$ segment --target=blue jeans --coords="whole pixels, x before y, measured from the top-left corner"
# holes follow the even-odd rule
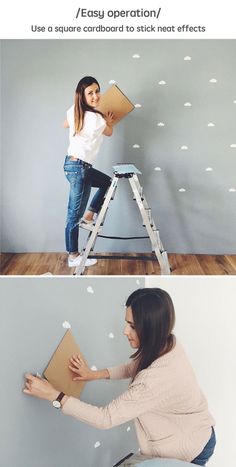
[[[205,466],[206,463],[213,454],[215,447],[216,443],[216,439],[214,429],[212,426],[212,433],[210,438],[208,442],[201,453],[194,459],[191,463],[196,465]]]
[[[105,174],[95,169],[90,165],[80,160],[73,160],[68,156],[66,156],[64,166],[64,172],[66,177],[70,184],[70,190],[67,215],[66,226],[65,230],[66,248],[67,252],[72,253],[78,252],[78,235],[79,231],[78,224],[84,213],[86,208],[92,187],[99,188],[95,194],[88,209],[95,213],[99,212],[103,203],[105,194],[111,183],[111,178]]]
[[[168,467],[169,465],[174,466],[176,463],[176,467],[187,463],[180,460],[175,459],[159,458],[151,458],[151,456],[141,455],[143,454],[133,455],[131,453],[116,464],[114,466],[126,467],[131,466],[136,467],[149,465],[154,467],[159,465],[164,467],[164,466]],[[211,436],[209,440],[202,451],[191,463],[196,465],[205,466],[206,463],[213,454],[216,443],[216,439],[215,434],[213,427],[212,428],[212,432]],[[187,465],[191,465],[188,462]]]

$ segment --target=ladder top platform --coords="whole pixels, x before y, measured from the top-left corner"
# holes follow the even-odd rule
[[[128,163],[126,164],[118,164],[114,166],[113,167],[114,170],[113,173],[119,175],[137,174],[141,174],[141,172],[135,165]]]

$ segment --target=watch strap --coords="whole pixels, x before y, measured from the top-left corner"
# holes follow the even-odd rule
[[[62,400],[65,395],[63,392],[60,392],[58,396],[55,400],[52,401],[52,404],[54,408],[58,409],[62,408],[61,400]]]
[[[60,392],[60,393],[56,399],[58,402],[62,402],[61,401],[65,395],[63,392]]]

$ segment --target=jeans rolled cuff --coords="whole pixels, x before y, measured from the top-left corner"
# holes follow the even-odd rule
[[[87,210],[88,210],[94,213],[98,213],[98,209],[95,208],[91,206],[89,206]]]

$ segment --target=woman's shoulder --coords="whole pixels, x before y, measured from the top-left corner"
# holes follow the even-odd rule
[[[135,380],[138,384],[144,382],[147,384],[155,385],[156,378],[160,382],[162,378],[166,379],[167,375],[173,374],[176,370],[182,367],[186,367],[187,358],[184,350],[182,346],[179,341],[175,338],[174,346],[172,348],[169,352],[153,361],[148,367],[142,370],[136,375]]]
[[[173,361],[174,361],[186,356],[184,349],[182,345],[176,337],[177,336],[174,336],[173,345],[171,349],[166,353],[155,360],[152,363],[149,368],[156,367],[165,366]]]
[[[168,367],[173,364],[175,365],[177,361],[181,360],[182,358],[186,358],[186,355],[182,346],[175,336],[174,337],[174,342],[173,346],[170,351],[154,360],[146,369],[140,371],[140,376],[142,373],[145,377],[145,373],[147,374],[160,369]]]

